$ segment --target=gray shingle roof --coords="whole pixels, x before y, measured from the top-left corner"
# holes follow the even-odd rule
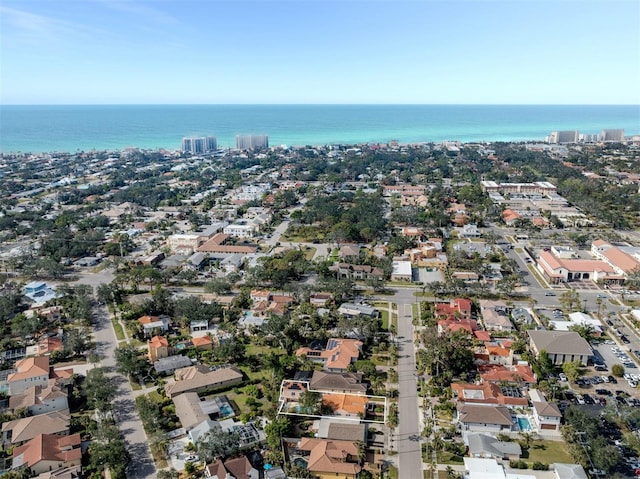
[[[537,351],[546,350],[548,353],[557,354],[591,355],[592,351],[587,341],[580,336],[577,332],[569,331],[543,331],[527,330],[528,334],[534,344]]]

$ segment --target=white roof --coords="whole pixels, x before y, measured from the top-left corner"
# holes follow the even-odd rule
[[[502,465],[497,463],[496,459],[470,458],[465,457],[464,459],[465,470],[468,471],[467,479],[505,479],[506,477],[504,469]]]
[[[393,261],[393,275],[404,275],[408,276],[412,275],[412,267],[410,261]]]

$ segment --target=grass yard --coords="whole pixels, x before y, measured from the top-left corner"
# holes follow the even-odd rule
[[[121,341],[125,339],[124,331],[122,327],[118,321],[114,319],[112,319],[112,323],[116,337],[117,341]]]
[[[443,451],[437,452],[438,464],[455,464],[459,465],[463,464],[463,457],[449,452]]]
[[[574,462],[568,451],[566,444],[561,441],[552,441],[541,440],[537,441],[533,441],[528,451],[523,451],[523,459],[528,462],[534,462],[538,461],[545,464],[558,463],[570,463]]]
[[[150,400],[155,401],[153,402],[159,403],[163,402],[163,397],[155,390],[148,393],[147,394]]]
[[[310,262],[313,258],[317,250],[317,248],[311,247],[305,247],[303,250],[305,255],[305,259]]]
[[[388,365],[389,357],[388,355],[380,354],[375,354],[371,356],[371,361],[377,366],[386,366]]]
[[[389,329],[389,314],[388,310],[379,310],[380,314],[380,317],[382,321],[382,329],[388,331]]]
[[[252,344],[248,344],[245,349],[246,353],[246,356],[263,356],[272,353],[279,355],[287,354],[285,350],[281,348],[276,348],[268,346],[264,346]]]
[[[398,479],[399,475],[398,474],[398,469],[393,465],[389,465],[388,469],[387,476],[389,479]]]

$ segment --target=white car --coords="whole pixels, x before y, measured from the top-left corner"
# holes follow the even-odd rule
[[[559,376],[560,381],[566,382],[568,380],[567,376],[563,373],[559,373],[558,378]]]
[[[580,395],[576,395],[576,402],[580,405],[584,405],[585,403],[585,402],[584,398]]]

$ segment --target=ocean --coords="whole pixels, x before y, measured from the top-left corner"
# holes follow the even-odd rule
[[[216,136],[220,147],[234,147],[236,134],[268,134],[270,145],[308,145],[380,143],[396,140],[401,143],[438,142],[446,140],[473,141],[542,141],[553,130],[578,130],[582,133],[595,134],[604,129],[624,129],[626,135],[640,134],[640,105],[238,105],[124,105],[18,106],[0,105],[0,153],[17,152],[30,153],[117,150],[129,147],[179,149],[184,136]]]

